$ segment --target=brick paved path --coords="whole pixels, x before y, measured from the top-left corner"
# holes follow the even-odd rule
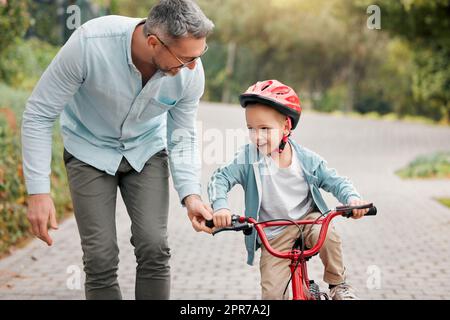
[[[441,150],[450,150],[450,129],[419,124],[346,118],[305,112],[294,136],[300,143],[326,158],[330,166],[335,167],[341,175],[349,176],[365,198],[376,203],[380,216],[357,220],[337,219],[336,226],[344,242],[344,257],[348,272],[348,281],[359,289],[360,296],[365,299],[450,299],[450,210],[433,200],[434,196],[450,196],[450,184],[449,180],[403,181],[393,173],[418,155]],[[193,231],[183,209],[179,206],[176,194],[171,191],[169,239],[172,250],[172,299],[256,299],[260,298],[258,268],[246,266],[242,235],[235,233],[222,234],[215,237]],[[55,245],[48,247],[38,240],[32,241],[27,247],[0,261],[0,299],[84,299],[80,243],[75,221],[71,218],[60,225],[60,230],[52,233]],[[134,299],[135,260],[130,242],[130,222],[121,199],[118,203],[117,221],[120,252],[119,282],[125,299]],[[203,131],[208,133],[204,146],[204,152],[210,151],[211,137],[230,128],[245,128],[243,113],[239,107],[202,103],[199,113]],[[230,202],[234,212],[242,212],[243,204],[241,190],[237,188],[230,194]],[[309,268],[311,276],[321,284],[322,267],[319,258],[314,258]],[[213,170],[220,164],[205,164],[203,170],[204,187]],[[325,194],[330,207],[338,203],[331,195]],[[225,155],[232,156],[233,150],[224,150]],[[212,127],[219,130],[206,131]]]

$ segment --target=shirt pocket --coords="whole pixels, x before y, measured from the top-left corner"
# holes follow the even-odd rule
[[[146,104],[137,118],[140,121],[144,121],[144,122],[161,115],[166,112],[168,111],[176,105],[176,101],[175,101],[171,104],[166,103],[159,101],[158,100],[154,98],[150,98],[149,102]]]

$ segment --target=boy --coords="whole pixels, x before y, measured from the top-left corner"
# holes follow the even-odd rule
[[[234,185],[241,184],[245,192],[245,215],[253,217],[259,221],[281,218],[297,220],[301,219],[312,220],[329,211],[320,193],[319,188],[332,193],[340,202],[352,205],[361,205],[366,204],[348,179],[338,176],[334,169],[327,168],[325,160],[313,152],[301,146],[289,137],[291,132],[298,125],[301,113],[300,101],[293,89],[275,80],[267,80],[255,84],[240,96],[240,103],[245,109],[246,120],[250,135],[251,143],[244,146],[231,163],[215,171],[208,185],[208,195],[214,211],[213,220],[217,229],[231,224],[231,213],[227,204],[227,194]],[[341,241],[334,227],[330,227],[326,240],[319,254],[325,268],[324,281],[329,284],[331,298],[337,300],[349,300],[358,299],[352,287],[345,282],[345,268],[343,263]],[[262,245],[260,264],[262,299],[288,299],[288,294],[283,292],[290,277],[289,260],[272,257]],[[286,227],[273,227],[265,230],[270,243],[276,250],[285,251],[290,250],[299,234],[298,228],[294,225]],[[248,254],[247,264],[253,265],[254,252],[261,246],[254,232],[244,238]],[[318,239],[320,226],[307,225],[304,230],[306,248],[312,248]],[[353,218],[358,219],[368,212],[368,209],[353,210]]]

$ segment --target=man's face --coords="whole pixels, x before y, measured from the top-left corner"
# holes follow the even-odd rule
[[[190,69],[194,69],[197,63],[196,58],[200,57],[205,52],[206,46],[206,38],[199,38],[189,37],[177,39],[163,39],[156,35],[149,35],[147,40],[149,45],[154,46],[154,54],[152,60],[153,64],[155,64],[157,68],[168,75],[175,76],[184,66]]]

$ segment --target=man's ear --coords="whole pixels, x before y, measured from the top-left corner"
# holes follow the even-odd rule
[[[158,42],[157,38],[153,35],[149,35],[146,40],[147,40],[147,43],[152,49],[156,46]]]

